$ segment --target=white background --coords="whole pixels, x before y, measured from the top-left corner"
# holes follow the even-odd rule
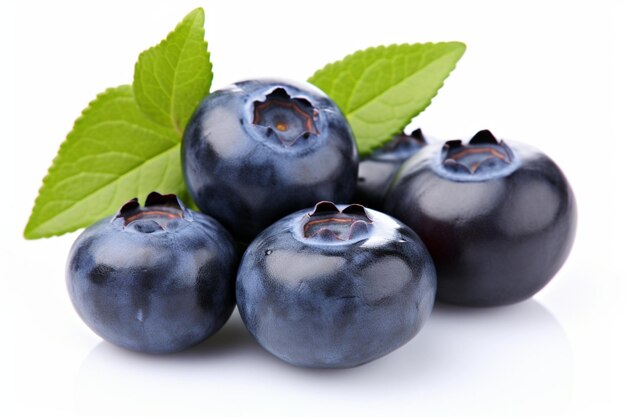
[[[335,415],[549,416],[624,415],[624,322],[626,318],[624,251],[624,119],[626,12],[623,2],[494,2],[392,1],[366,2],[312,1],[200,2],[202,1],[30,2],[0,5],[0,136],[1,222],[0,337],[0,414],[7,416],[280,415],[320,416]],[[77,318],[65,290],[64,267],[68,250],[77,234],[35,241],[23,241],[21,234],[42,179],[62,140],[85,105],[107,87],[131,82],[137,53],[161,40],[187,12],[199,5],[205,7],[207,36],[214,66],[214,88],[242,79],[263,76],[279,76],[303,80],[322,65],[363,47],[390,43],[459,40],[468,44],[467,52],[431,106],[414,122],[428,134],[443,139],[468,137],[481,128],[489,128],[498,136],[528,142],[547,152],[565,171],[579,200],[579,227],[575,245],[568,261],[553,281],[531,300],[506,308],[475,310],[437,306],[424,330],[403,348],[371,364],[350,370],[317,371],[294,368],[265,353],[247,334],[237,313],[215,337],[191,351],[163,357],[131,353],[104,343]]]

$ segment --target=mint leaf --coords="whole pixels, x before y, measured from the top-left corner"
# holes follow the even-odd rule
[[[185,126],[200,101],[208,94],[212,78],[210,57],[204,37],[204,11],[198,8],[187,15],[163,42],[141,54],[135,67],[134,86],[122,86],[106,90],[89,104],[62,145],[43,183],[24,233],[27,239],[47,237],[73,231],[116,212],[122,203],[133,197],[143,200],[149,192],[176,193],[185,200],[189,201],[184,184],[180,162],[180,144]]]
[[[137,102],[142,110],[156,122],[167,127],[171,127],[181,135],[191,115],[201,100],[208,94],[212,79],[212,67],[206,41],[204,39],[204,11],[199,8],[190,12],[160,44],[145,51],[140,55],[135,67],[133,89]]]
[[[465,44],[458,42],[407,44],[375,47],[354,53],[339,61],[330,64],[315,73],[308,81],[324,91],[336,102],[347,118],[354,132],[361,156],[367,155],[374,149],[381,146],[399,132],[417,115],[426,108],[465,51]]]
[[[135,196],[143,200],[148,193],[154,190],[165,192],[185,192],[180,163],[180,138],[172,128],[162,127],[145,116],[138,107],[130,86],[126,85],[106,90],[96,98],[76,121],[74,127],[61,147],[43,183],[24,234],[27,239],[46,237],[72,231],[90,224],[117,211],[122,203]]]

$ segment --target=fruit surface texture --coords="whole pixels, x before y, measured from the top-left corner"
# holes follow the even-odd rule
[[[147,198],[145,207],[140,207],[136,199],[125,204],[115,216],[104,219],[88,228],[78,237],[70,252],[66,269],[66,281],[71,301],[82,319],[94,332],[109,342],[131,350],[152,353],[168,353],[182,350],[200,342],[220,329],[235,308],[234,283],[237,265],[237,258],[232,237],[218,222],[206,215],[188,210],[175,196],[152,193]]]
[[[443,145],[430,145],[405,163],[394,180],[386,199],[385,210],[411,227],[423,240],[434,260],[438,276],[438,299],[444,302],[468,306],[493,306],[510,304],[529,298],[543,288],[553,277],[564,263],[571,249],[575,235],[577,214],[574,194],[564,174],[550,158],[532,147],[519,143],[499,141],[487,130],[477,133],[468,144],[450,140]]]
[[[290,213],[313,205],[320,200],[350,201],[355,191],[358,166],[357,148],[350,127],[338,107],[322,92],[312,85],[278,80],[251,80],[238,83],[212,93],[200,105],[187,126],[183,139],[182,154],[184,177],[191,196],[202,211],[216,218],[239,240],[248,242],[270,224]]]
[[[336,205],[322,201],[312,209],[299,211],[282,219],[265,230],[252,242],[244,256],[237,276],[237,303],[244,323],[259,343],[269,352],[293,365],[320,368],[342,368],[356,366],[378,358],[400,347],[414,337],[430,315],[435,297],[436,277],[431,258],[418,237],[412,230],[385,214],[356,205]]]

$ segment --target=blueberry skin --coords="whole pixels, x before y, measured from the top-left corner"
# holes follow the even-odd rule
[[[381,148],[376,150],[370,155],[360,160],[358,172],[358,179],[356,191],[353,201],[379,211],[383,210],[384,199],[392,180],[402,163],[426,146],[428,142],[420,129],[417,129],[409,135],[403,134],[396,135],[391,141],[387,143]]]
[[[286,217],[263,231],[252,243],[244,255],[237,277],[237,304],[245,325],[261,345],[272,354],[292,365],[317,368],[346,368],[363,364],[390,353],[414,337],[429,316],[433,306],[436,286],[435,270],[430,256],[415,233],[388,215],[368,209],[367,214],[373,220],[371,233],[344,242],[312,241],[303,237],[301,223],[310,210],[302,210]]]
[[[318,201],[326,199],[349,203],[355,191],[358,166],[357,148],[349,125],[338,107],[322,92],[312,85],[274,80],[252,80],[238,83],[214,92],[204,99],[189,122],[184,135],[182,150],[183,172],[189,193],[200,209],[218,220],[239,240],[249,242],[266,227],[287,214],[313,205]],[[282,134],[276,126],[263,126],[254,123],[256,105],[265,101],[276,92],[286,93],[290,103],[304,103],[314,127],[290,138],[278,138]],[[296,112],[292,111],[286,117],[293,117]]]
[[[443,302],[467,306],[486,307],[515,303],[531,297],[548,283],[564,263],[571,249],[575,235],[577,214],[575,198],[566,178],[557,165],[544,154],[526,145],[507,141],[512,158],[510,164],[491,169],[488,160],[484,170],[479,169],[472,175],[459,171],[447,171],[442,162],[442,145],[431,145],[405,163],[396,177],[386,198],[385,210],[411,227],[423,240],[434,260],[438,276],[437,299]],[[482,131],[476,137],[484,137]]]
[[[140,219],[125,226],[118,216],[104,219],[85,230],[78,238],[70,251],[66,271],[66,283],[72,303],[82,319],[99,336],[112,343],[131,350],[150,353],[168,353],[182,350],[204,340],[222,327],[234,309],[234,283],[237,261],[232,237],[217,221],[203,214],[184,209],[184,218],[169,220],[165,231],[151,219]]]

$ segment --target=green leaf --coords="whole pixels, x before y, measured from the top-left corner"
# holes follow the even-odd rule
[[[426,108],[465,51],[465,44],[458,42],[407,44],[375,47],[354,53],[339,61],[330,64],[315,73],[308,81],[327,93],[337,104],[346,116],[354,132],[361,156],[367,155],[374,149],[381,146],[402,130],[417,115]]]
[[[47,237],[73,231],[115,213],[124,202],[133,197],[139,197],[141,201],[151,191],[184,193],[184,186],[180,163],[180,136],[170,127],[164,127],[151,120],[139,109],[130,86],[125,85],[107,90],[96,98],[76,121],[74,127],[61,147],[43,183],[24,234],[29,239]]]
[[[135,67],[133,87],[136,99],[141,109],[156,122],[167,127],[171,127],[181,135],[191,115],[199,103],[209,92],[212,79],[212,67],[206,41],[204,39],[204,11],[198,8],[189,13],[161,43],[145,51],[140,55]]]
[[[105,91],[92,102],[77,121],[61,147],[43,183],[24,233],[25,237],[31,239],[51,236],[73,231],[116,212],[123,203],[134,196],[142,200],[152,191],[179,194],[184,200],[189,200],[184,184],[180,162],[180,143],[184,129],[191,115],[201,100],[208,94],[212,78],[210,58],[204,38],[204,11],[197,9],[187,15],[163,42],[141,54],[135,67],[134,86],[122,86]]]

